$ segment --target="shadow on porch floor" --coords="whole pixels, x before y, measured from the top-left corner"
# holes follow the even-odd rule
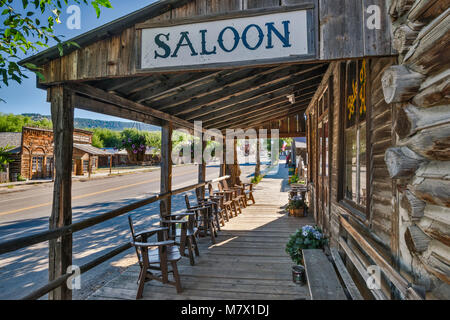
[[[243,214],[232,219],[222,230],[219,234],[216,245],[211,245],[209,238],[199,238],[200,256],[196,258],[196,266],[189,266],[189,258],[183,258],[178,264],[183,290],[178,296],[174,287],[154,281],[147,282],[145,286],[143,299],[173,300],[186,299],[200,300],[205,299],[220,300],[235,299],[246,300],[251,299],[276,300],[280,299],[287,300],[309,299],[308,286],[301,286],[293,283],[291,269],[293,263],[285,252],[285,247],[290,235],[303,225],[313,223],[312,217],[300,218],[289,217],[283,208],[287,202],[288,196],[286,192],[280,192],[283,182],[288,174],[281,164],[278,173],[267,175],[256,188],[255,194],[256,204],[244,209]],[[136,263],[120,275],[95,292],[89,299],[135,299],[139,267]]]

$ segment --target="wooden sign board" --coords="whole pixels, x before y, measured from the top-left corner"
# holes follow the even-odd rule
[[[293,9],[289,10],[279,10],[252,12],[241,13],[237,16],[233,15],[211,18],[206,21],[186,22],[174,25],[148,28],[143,27],[141,35],[141,53],[140,70],[186,70],[212,68],[260,65],[292,61],[311,60],[316,57],[316,26],[313,9]]]

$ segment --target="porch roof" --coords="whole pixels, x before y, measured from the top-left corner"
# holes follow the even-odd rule
[[[22,141],[22,133],[10,132],[0,132],[0,148],[4,148],[8,147],[8,148],[7,152],[12,153],[19,153],[21,149]]]
[[[91,145],[87,144],[78,144],[74,143],[74,148],[75,148],[91,155],[98,156],[108,156],[111,154],[106,151],[99,149]]]

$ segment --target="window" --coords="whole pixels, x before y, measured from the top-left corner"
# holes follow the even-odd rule
[[[32,172],[34,173],[38,172],[42,172],[43,168],[43,157],[39,156],[37,157],[33,157],[32,160]]]
[[[346,76],[346,92],[345,117],[344,140],[344,198],[362,208],[365,208],[367,204],[367,151],[366,142],[367,134],[366,115],[367,111],[366,100],[366,60],[360,61],[352,61],[347,63]]]

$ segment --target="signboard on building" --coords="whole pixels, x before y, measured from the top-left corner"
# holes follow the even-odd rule
[[[311,59],[315,57],[315,30],[313,10],[301,9],[288,11],[254,14],[250,16],[218,19],[216,16],[215,21],[209,21],[186,23],[161,27],[142,28],[141,56],[141,69],[191,69],[197,67],[237,66],[254,65],[293,60]]]

